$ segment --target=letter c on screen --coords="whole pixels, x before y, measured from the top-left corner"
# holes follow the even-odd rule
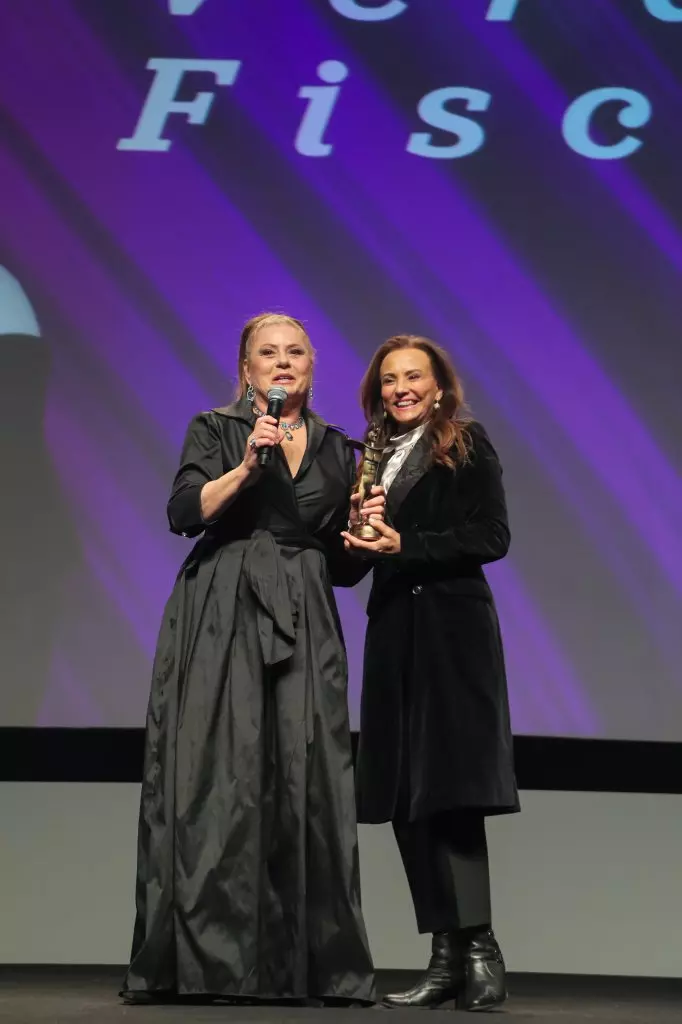
[[[595,112],[606,103],[616,102],[625,105],[617,112],[617,120],[622,127],[631,129],[643,127],[649,121],[652,111],[648,98],[641,93],[631,89],[622,87],[604,87],[584,94],[576,99],[569,107],[564,116],[562,128],[564,138],[569,147],[579,154],[589,159],[604,160],[622,159],[631,155],[643,144],[641,140],[629,134],[624,136],[619,142],[612,144],[604,144],[594,141],[590,134],[590,125]]]

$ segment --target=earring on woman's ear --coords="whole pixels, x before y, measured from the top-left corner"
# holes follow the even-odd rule
[[[434,410],[439,410],[440,408],[440,402],[437,398],[434,403]]]
[[[309,387],[308,392],[309,401],[312,401],[313,397],[313,387],[312,382]]]
[[[249,402],[253,402],[255,397],[255,390],[252,384],[249,384],[246,393],[246,397]]]
[[[388,416],[387,410],[384,408],[383,412],[383,416],[384,420],[387,420]]]

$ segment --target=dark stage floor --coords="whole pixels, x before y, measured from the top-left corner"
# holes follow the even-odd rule
[[[380,1013],[408,1022],[423,1020],[425,1011],[399,1011],[351,1009],[315,1009],[288,1007],[178,1006],[125,1007],[116,997],[116,987],[123,972],[110,968],[32,968],[2,967],[0,971],[0,1021],[21,1024],[44,1022],[51,1024],[112,1024],[119,1021],[140,1021],[144,1024],[171,1022],[229,1021],[233,1024],[283,1021],[313,1024],[324,1019],[325,1024],[360,1022],[369,1013]],[[682,1024],[682,981],[666,980],[517,975],[510,978],[510,998],[501,1013],[515,1021],[552,1022],[575,1024],[591,1021],[600,1024]],[[381,972],[379,979],[380,991],[386,991],[412,983],[411,974]],[[454,1012],[445,1009],[438,1014]]]

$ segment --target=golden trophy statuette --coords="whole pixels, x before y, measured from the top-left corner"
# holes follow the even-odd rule
[[[377,445],[380,435],[380,428],[374,423],[370,428],[365,442],[353,442],[353,446],[362,451],[363,455],[362,471],[358,490],[361,495],[361,505],[371,494],[371,490],[376,481],[380,461],[385,449]],[[349,530],[354,537],[367,541],[377,540],[381,535],[372,525],[361,520]]]

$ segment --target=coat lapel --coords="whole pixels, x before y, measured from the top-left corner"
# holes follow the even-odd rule
[[[387,509],[390,520],[395,522],[395,518],[401,506],[412,489],[430,468],[429,450],[432,441],[424,434],[417,442],[400,469],[389,489],[387,497]],[[383,472],[382,466],[379,473]]]

